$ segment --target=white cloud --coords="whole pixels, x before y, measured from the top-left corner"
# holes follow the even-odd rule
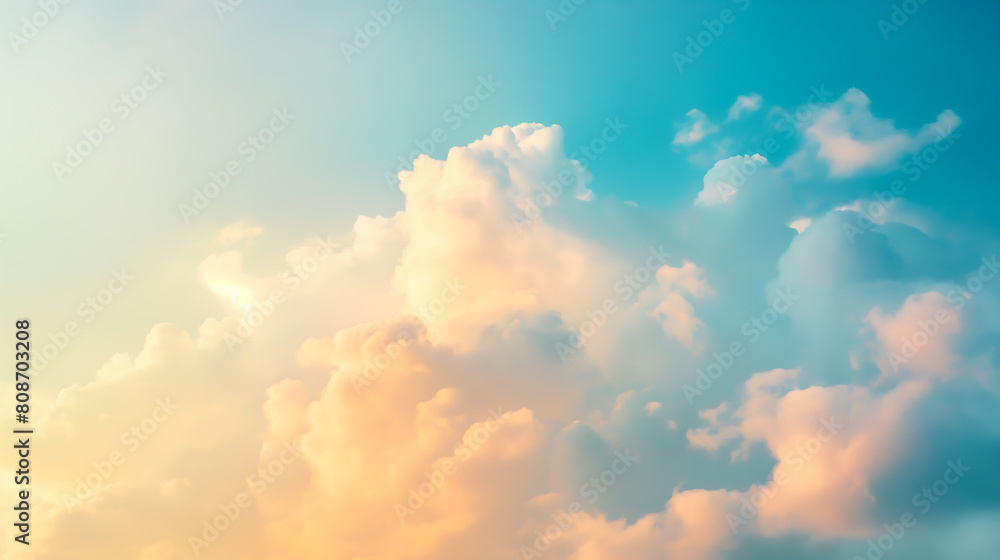
[[[92,377],[53,396],[37,395],[39,436],[66,456],[61,462],[40,462],[39,525],[64,534],[93,535],[93,542],[60,541],[43,560],[67,557],[114,541],[115,549],[97,556],[111,560],[172,558],[190,552],[182,545],[249,485],[249,478],[295,440],[300,456],[201,558],[435,558],[441,560],[518,556],[569,502],[582,499],[569,480],[598,477],[617,449],[636,448],[640,460],[545,553],[554,560],[603,560],[610,557],[719,559],[740,542],[726,518],[769,481],[747,479],[760,468],[740,461],[762,451],[792,478],[744,530],[755,537],[866,538],[880,529],[871,516],[877,481],[894,478],[893,459],[912,452],[913,410],[937,385],[960,375],[957,327],[942,328],[919,356],[890,379],[857,381],[887,366],[881,357],[941,303],[940,294],[877,272],[899,272],[899,257],[881,245],[852,247],[840,228],[845,212],[822,213],[788,204],[767,159],[758,154],[727,158],[709,169],[696,205],[651,215],[609,198],[581,201],[589,175],[565,156],[560,128],[528,124],[497,129],[472,145],[451,149],[443,162],[423,156],[401,179],[406,208],[391,217],[359,217],[341,245],[326,249],[321,263],[308,264],[329,237],[309,238],[268,264],[244,248],[207,256],[196,269],[204,288],[223,299],[222,317],[205,319],[195,337],[173,325],[154,326],[137,355],[115,354]],[[70,513],[58,511],[60,497],[88,475],[159,396],[172,397],[181,408],[109,481],[102,481],[86,506]],[[233,289],[253,303],[283,289],[284,301],[233,355],[224,342],[253,306],[230,304]],[[705,411],[690,408],[676,388],[704,368],[708,358],[728,364]],[[577,179],[522,233],[511,218],[560,171]],[[759,295],[772,275],[802,299],[772,324],[761,312]],[[748,358],[722,359],[751,313],[771,328]],[[576,360],[561,364],[554,346],[585,320],[599,326]],[[845,427],[800,466],[793,457],[830,416]],[[833,363],[836,385],[813,380],[822,376],[799,361]],[[651,262],[648,248],[663,243],[679,260],[670,264]],[[644,263],[656,275],[640,286],[633,274]],[[162,512],[153,527],[135,512]],[[414,511],[399,523],[398,504]],[[861,242],[878,243],[883,235],[868,235]],[[701,207],[729,202],[720,212]]]
[[[685,261],[681,267],[662,266],[655,274],[660,290],[656,296],[662,299],[656,307],[647,313],[661,324],[666,334],[680,341],[684,347],[699,353],[703,347],[704,323],[695,316],[693,305],[687,298],[700,299],[714,294],[708,283],[705,272],[692,262]]]
[[[250,226],[243,221],[239,221],[223,228],[216,237],[216,242],[222,245],[230,245],[238,242],[244,240],[256,238],[263,233],[263,229],[259,227]]]
[[[803,149],[826,163],[831,177],[851,177],[863,172],[883,169],[898,163],[905,155],[911,154],[946,137],[960,124],[960,119],[950,110],[943,111],[933,123],[926,124],[914,133],[896,128],[891,120],[875,117],[870,110],[871,100],[858,89],[850,89],[839,99],[819,109],[811,125],[807,127],[805,133],[809,144]]]
[[[711,123],[706,115],[697,109],[692,109],[687,114],[690,122],[679,130],[675,136],[673,141],[673,145],[689,146],[693,145],[701,141],[705,137],[718,131],[718,126]]]
[[[737,120],[745,113],[751,113],[759,110],[762,105],[763,101],[762,97],[756,93],[751,93],[749,96],[739,95],[734,103],[728,111],[727,120]]]
[[[739,192],[746,185],[750,178],[757,174],[765,166],[769,166],[768,160],[760,154],[735,156],[718,161],[706,174],[703,181],[704,185],[694,204],[708,206],[726,203]]]
[[[812,223],[812,219],[808,218],[801,218],[796,220],[795,220],[788,224],[788,228],[789,227],[795,230],[799,233],[803,233]]]

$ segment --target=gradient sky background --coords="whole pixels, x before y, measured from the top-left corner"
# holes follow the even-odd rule
[[[701,189],[702,170],[671,146],[673,126],[693,107],[719,119],[737,95],[755,92],[774,105],[793,108],[806,101],[811,87],[823,85],[837,95],[854,86],[873,98],[876,113],[912,129],[947,107],[966,117],[962,151],[943,162],[909,198],[988,226],[992,219],[989,184],[992,173],[989,134],[998,118],[994,98],[998,57],[990,30],[1000,8],[987,2],[960,9],[929,2],[886,42],[875,22],[890,17],[892,3],[754,3],[690,66],[680,73],[670,57],[724,8],[739,8],[733,3],[586,2],[553,30],[544,13],[559,4],[514,1],[495,6],[446,2],[407,2],[391,27],[349,65],[339,49],[380,5],[309,2],[277,4],[245,2],[221,22],[210,2],[192,1],[142,7],[130,3],[102,2],[82,9],[72,3],[17,55],[3,56],[4,128],[11,130],[3,154],[6,199],[0,224],[11,238],[1,257],[9,264],[32,261],[37,275],[4,275],[5,289],[15,294],[43,288],[48,295],[64,293],[65,270],[74,270],[72,282],[100,282],[109,268],[130,262],[159,277],[163,247],[188,244],[230,222],[245,218],[264,227],[278,223],[286,241],[328,228],[347,229],[357,215],[389,215],[402,206],[402,195],[387,188],[384,175],[434,129],[445,126],[448,140],[430,155],[442,158],[448,148],[475,140],[498,125],[531,122],[562,125],[568,146],[579,146],[600,132],[605,117],[618,116],[631,127],[626,141],[593,164],[596,192],[657,208],[686,200]],[[194,224],[181,228],[176,206],[236,152],[236,147],[276,106],[289,106],[300,118],[255,170]],[[170,77],[116,132],[86,166],[58,183],[50,165],[80,133],[110,114],[110,102],[137,83],[148,65],[161,65]],[[491,75],[504,85],[455,131],[443,122],[442,113],[472,92],[479,77]],[[8,7],[11,32],[35,4],[25,2]],[[87,231],[87,250],[66,242]]]
[[[473,397],[447,418],[459,435],[501,404],[529,434],[509,445],[553,447],[510,472],[528,498],[576,493],[569,482],[626,446],[644,456],[643,468],[551,551],[552,558],[850,558],[904,509],[911,496],[962,455],[984,476],[961,486],[885,558],[985,560],[999,556],[1000,484],[985,475],[1000,461],[996,345],[1000,340],[997,287],[989,283],[911,380],[910,394],[884,357],[908,321],[919,321],[998,249],[996,150],[1000,4],[928,0],[886,39],[877,22],[892,18],[894,2],[630,1],[587,0],[554,26],[547,14],[559,1],[476,2],[401,0],[402,11],[349,62],[342,48],[387,2],[245,1],[221,19],[210,0],[70,2],[24,46],[9,45],[39,4],[18,0],[0,8],[0,84],[0,317],[31,317],[39,346],[71,320],[83,330],[37,377],[33,386],[40,429],[38,463],[50,482],[36,506],[40,544],[31,556],[15,549],[12,558],[189,558],[188,536],[215,505],[165,490],[157,502],[144,489],[181,486],[231,495],[284,426],[311,443],[301,480],[317,497],[344,481],[331,458],[363,446],[334,430],[331,371],[363,367],[345,339],[371,350],[438,292],[441,282],[457,274],[473,283],[469,299],[427,327],[419,369],[452,372],[413,390],[415,407],[451,385],[462,394],[489,394],[510,370],[544,370],[489,406]],[[305,499],[302,488],[283,488],[204,558],[444,558],[473,552],[483,558],[519,558],[535,527],[511,504],[410,532],[352,524],[349,536],[323,534],[323,526],[364,515],[381,498]],[[801,496],[836,513],[811,518],[794,502],[732,540],[685,515],[726,510],[740,495],[684,494],[693,490],[741,492],[766,482],[803,402],[867,421]],[[191,417],[133,464],[165,465],[147,478],[127,470],[86,513],[60,511],[61,499],[146,408],[153,387],[189,395]],[[568,163],[564,157],[601,134],[610,118],[629,127],[588,168],[587,185],[543,212],[528,245],[503,210],[491,213],[446,186],[486,180],[511,209]],[[216,334],[241,316],[229,292],[257,299],[318,239],[336,240],[346,251],[251,341],[254,350],[232,357]],[[669,265],[570,376],[550,351],[613,291],[610,287],[661,245],[672,254]],[[690,407],[680,388],[773,299],[774,290],[791,282],[805,299],[705,400]],[[186,223],[178,210],[280,107],[296,118],[203,212]],[[693,201],[770,138],[781,145],[733,202],[708,206]],[[451,165],[449,179],[418,171],[410,199],[384,178],[439,127],[447,136],[428,155]],[[842,226],[899,178],[909,189],[859,246],[849,242]],[[74,172],[58,180],[51,164],[107,116],[116,128]],[[756,373],[799,369],[797,385],[831,391],[769,400],[746,384]],[[75,311],[124,267],[136,280],[89,324]],[[681,72],[673,56],[727,8],[736,18]],[[149,66],[168,75],[124,121],[111,108],[115,99],[140,83]],[[954,143],[916,182],[903,172],[907,160],[935,141],[942,122]],[[782,114],[807,103],[816,90],[830,93],[790,139],[777,126]],[[223,423],[202,454],[228,463],[205,475],[187,472],[199,433]],[[490,77],[500,85],[455,127],[444,114]],[[871,165],[849,166],[853,156],[822,133],[870,142]],[[303,359],[304,343],[350,331],[321,358]],[[551,126],[502,131],[451,160],[448,151],[525,122]],[[462,387],[453,372],[495,368],[499,372]],[[863,460],[872,442],[898,442],[887,457]],[[697,121],[713,132],[688,144],[677,140]],[[678,518],[714,545],[671,533]],[[352,419],[377,441],[387,421]],[[728,117],[739,95],[755,101],[753,109]],[[227,244],[218,234],[236,223],[244,236]],[[116,519],[134,524],[128,538],[107,528]],[[417,452],[389,442],[382,458]],[[199,386],[193,372],[228,372]],[[184,337],[212,358],[188,357]],[[498,169],[528,163],[507,183]],[[783,409],[770,427],[754,415]],[[785,226],[798,218],[811,220],[803,233]],[[426,457],[406,464],[415,472],[429,469]],[[390,404],[403,393],[392,390],[374,400]],[[853,482],[831,476],[839,470],[859,473]],[[544,469],[547,483],[520,480]],[[536,153],[517,143],[533,134]],[[461,510],[461,495],[441,501]],[[659,409],[663,425],[645,426]],[[440,527],[463,527],[461,539]],[[773,376],[784,390],[792,377]]]

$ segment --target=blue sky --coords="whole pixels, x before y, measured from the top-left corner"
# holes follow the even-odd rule
[[[915,505],[911,498],[965,459],[974,469],[893,545],[884,558],[985,560],[996,556],[999,485],[987,475],[1000,456],[999,293],[987,276],[999,246],[995,165],[1000,4],[927,1],[761,2],[367,0],[362,2],[192,0],[50,4],[19,0],[0,9],[7,44],[0,55],[0,261],[3,317],[30,315],[43,362],[36,363],[40,438],[68,458],[50,470],[38,504],[54,504],[38,558],[189,558],[202,523],[291,441],[304,457],[235,530],[242,538],[213,539],[208,558],[520,558],[541,530],[626,448],[641,458],[556,540],[548,556],[570,560],[677,557],[692,560],[865,557],[868,542]],[[184,407],[111,481],[102,481],[84,511],[60,507],[127,428],[167,395]],[[475,429],[491,435],[432,505],[413,509],[418,528],[395,521],[392,508],[458,448]],[[790,469],[799,474],[737,531],[728,517]],[[797,469],[797,447],[832,417],[848,423]],[[382,352],[392,358],[367,388],[357,386]],[[134,529],[119,540],[100,522],[113,516]],[[279,310],[246,336],[246,320],[263,309]],[[901,353],[920,331],[929,337],[914,359]],[[153,527],[133,514],[154,507],[164,521]],[[401,332],[414,337],[400,357],[389,352]],[[192,443],[208,421],[219,425],[203,446]],[[492,491],[500,472],[510,481]]]
[[[950,199],[933,193],[973,187],[987,171],[988,134],[998,115],[992,102],[997,62],[989,31],[998,8],[988,3],[960,9],[936,2],[926,3],[885,41],[876,23],[892,15],[892,3],[745,3],[703,1],[695,5],[643,2],[584,2],[565,20],[550,24],[545,11],[560,9],[557,2],[508,2],[501,6],[431,2],[402,2],[403,11],[349,64],[339,46],[371,19],[375,4],[350,6],[303,2],[275,6],[247,1],[219,21],[209,3],[204,11],[196,2],[157,20],[153,34],[130,31],[154,18],[147,10],[114,2],[76,11],[71,3],[52,25],[67,28],[61,37],[46,30],[19,55],[4,61],[30,76],[48,76],[36,86],[52,94],[66,88],[76,91],[76,102],[67,115],[96,111],[110,94],[82,83],[96,68],[125,84],[149,62],[176,68],[162,104],[181,104],[196,94],[201,100],[168,126],[135,141],[155,142],[156,135],[177,135],[223,145],[244,132],[235,125],[278,104],[293,106],[304,117],[285,144],[301,193],[335,201],[344,224],[360,213],[386,213],[400,206],[401,198],[385,191],[383,174],[396,168],[398,157],[443,124],[444,111],[471,93],[479,77],[491,75],[503,85],[433,151],[441,158],[451,146],[467,144],[501,123],[538,122],[564,126],[569,146],[590,140],[605,117],[618,116],[630,126],[627,149],[613,150],[594,164],[597,192],[660,207],[697,192],[702,171],[670,146],[673,125],[695,106],[713,117],[723,114],[737,95],[755,92],[774,105],[792,108],[805,101],[811,87],[823,85],[837,95],[854,86],[873,98],[876,112],[908,128],[947,107],[968,118],[960,154],[942,163],[939,174],[962,179],[947,185],[939,179],[911,196],[929,204],[949,204]],[[735,10],[735,21],[690,65],[679,72],[671,57],[724,9]],[[328,216],[263,195],[239,197],[220,211],[294,214],[303,228]],[[194,178],[172,178],[189,156],[174,160],[170,173],[158,172],[163,192],[178,196]],[[986,224],[985,204],[953,209]],[[214,165],[206,158],[191,162],[192,171]],[[186,38],[182,41],[161,41],[172,33]]]

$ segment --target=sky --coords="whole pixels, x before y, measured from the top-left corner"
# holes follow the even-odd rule
[[[4,506],[1,558],[20,559],[557,559],[666,558],[713,560],[882,558],[988,560],[999,555],[1000,485],[991,474],[1000,457],[998,232],[995,164],[1000,6],[990,2],[893,1],[841,2],[522,0],[494,3],[447,0],[82,2],[69,0],[14,0],[0,9],[0,274],[2,337],[30,331],[32,459],[30,546],[16,542],[15,511]],[[15,496],[16,455],[0,458],[4,495]],[[0,386],[14,426],[16,384]]]

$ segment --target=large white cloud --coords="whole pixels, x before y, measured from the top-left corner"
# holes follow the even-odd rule
[[[866,171],[879,170],[899,162],[904,155],[912,154],[933,143],[943,140],[961,123],[954,111],[946,110],[939,114],[934,122],[925,125],[915,132],[896,129],[892,121],[875,117],[870,110],[871,100],[860,90],[852,88],[835,101],[819,110],[805,131],[809,144],[805,149],[809,150],[828,165],[830,175],[834,177],[849,177]]]
[[[289,559],[521,558],[541,541],[548,559],[602,560],[617,557],[722,559],[747,537],[779,538],[796,535],[828,541],[866,538],[878,530],[880,482],[902,468],[895,457],[921,457],[914,418],[941,388],[958,392],[995,383],[988,342],[997,321],[968,304],[897,368],[889,355],[949,301],[944,280],[917,263],[937,241],[888,220],[853,242],[842,227],[856,212],[797,201],[811,196],[757,155],[722,160],[706,174],[697,204],[655,212],[591,198],[587,172],[565,156],[560,128],[527,124],[501,128],[439,161],[423,156],[400,178],[406,208],[391,217],[360,217],[346,236],[318,233],[264,266],[246,241],[267,235],[242,223],[222,231],[223,252],[207,255],[193,274],[221,301],[225,316],[204,319],[194,336],[173,325],[154,326],[137,355],[116,354],[92,379],[40,400],[39,438],[65,458],[46,457],[38,506],[46,526],[67,536],[40,548],[40,558],[174,559],[231,557]],[[871,160],[826,146],[813,156],[846,174],[874,167],[925,143],[927,132],[900,136],[869,116],[866,100],[850,92],[806,133],[822,145],[830,130],[874,147]],[[714,360],[725,369],[693,407],[679,389]],[[68,512],[61,504],[96,469],[100,483]],[[121,434],[144,422],[156,429],[133,452]],[[246,493],[249,501],[215,538],[210,526]],[[122,445],[129,455],[110,477],[100,475],[102,461]],[[771,303],[776,287],[796,294],[795,304],[778,314]],[[751,341],[743,327],[763,318],[771,332]],[[157,399],[169,399],[179,407],[160,422]],[[809,211],[809,225],[797,232],[786,226]],[[748,177],[733,186],[732,175],[745,164]],[[749,518],[740,509],[765,497]],[[150,511],[160,520],[154,525],[139,514]],[[985,293],[975,304],[993,305]]]

